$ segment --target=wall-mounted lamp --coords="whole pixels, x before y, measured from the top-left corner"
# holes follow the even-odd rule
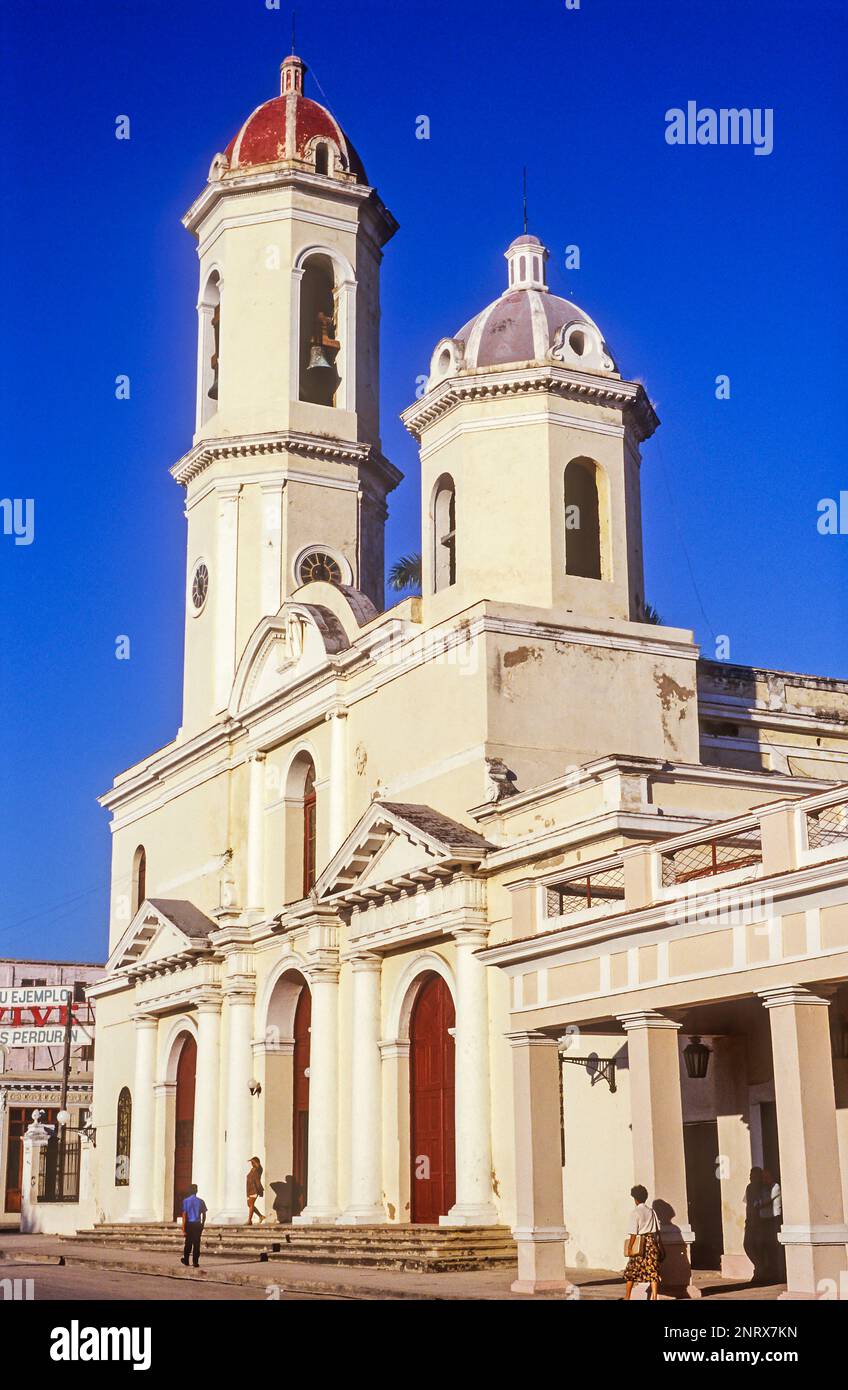
[[[695,1035],[683,1050],[683,1053],[687,1074],[691,1079],[704,1079],[707,1073],[712,1050],[701,1042],[700,1036]]]
[[[251,1096],[255,1097],[261,1094],[262,1090],[261,1083],[256,1078],[252,1078],[248,1083]]]

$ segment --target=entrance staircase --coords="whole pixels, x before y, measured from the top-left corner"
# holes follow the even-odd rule
[[[266,1222],[264,1226],[206,1226],[203,1241],[202,1254],[317,1265],[361,1267],[436,1273],[483,1270],[515,1266],[517,1259],[516,1246],[508,1227],[442,1227],[434,1225],[293,1226]],[[64,1238],[66,1242],[115,1248],[175,1252],[183,1237],[179,1224],[162,1222],[137,1225],[103,1223]]]

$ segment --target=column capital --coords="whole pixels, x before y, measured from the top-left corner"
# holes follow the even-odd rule
[[[209,1014],[220,1014],[223,1002],[223,996],[219,990],[214,991],[210,990],[197,994],[193,999],[198,1015]]]
[[[377,974],[381,971],[383,960],[381,956],[367,951],[359,951],[348,955],[345,959],[355,973],[372,973]]]
[[[234,980],[225,983],[223,987],[223,997],[229,1006],[240,1005],[253,1005],[255,998],[255,986],[254,982],[239,980]]]
[[[220,503],[237,503],[241,492],[241,483],[232,481],[217,482],[215,490]]]
[[[505,1037],[512,1048],[529,1047],[551,1047],[557,1049],[559,1045],[559,1039],[535,1030],[517,1030],[505,1033]]]
[[[477,924],[459,925],[450,929],[457,946],[465,946],[474,950],[484,948],[488,943],[489,932],[487,927]]]
[[[247,754],[246,761],[250,764],[262,764],[266,760],[267,754],[264,750],[254,749]]]
[[[346,706],[340,705],[327,710],[325,713],[325,723],[336,719],[346,719],[350,713]]]
[[[764,1007],[768,1009],[791,1005],[816,1005],[828,1007],[831,1001],[825,988],[816,994],[804,986],[789,985],[758,992],[758,996]]]
[[[135,1013],[133,1016],[133,1022],[137,1031],[150,1030],[158,1028],[159,1019],[156,1015],[144,1013]]]
[[[647,1029],[664,1029],[678,1031],[682,1028],[681,1023],[674,1021],[654,1011],[646,1010],[625,1013],[616,1017],[626,1032]]]
[[[411,1045],[410,1040],[396,1039],[391,1040],[381,1040],[378,1045],[382,1059],[402,1058],[406,1058],[410,1055]]]
[[[340,976],[340,963],[330,961],[320,962],[316,961],[307,964],[306,972],[309,983],[337,984]]]

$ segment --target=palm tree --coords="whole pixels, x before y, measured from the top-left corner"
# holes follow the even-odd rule
[[[641,603],[638,620],[645,623],[655,625],[664,625],[663,619],[653,605],[643,600]]]
[[[421,578],[422,558],[420,553],[412,553],[396,560],[389,571],[388,580],[389,588],[396,592],[412,591],[417,594],[421,594]]]

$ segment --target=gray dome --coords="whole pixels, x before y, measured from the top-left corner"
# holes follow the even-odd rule
[[[441,340],[433,353],[428,389],[459,373],[482,371],[514,364],[560,365],[610,374],[617,369],[596,323],[579,306],[549,291],[545,275],[545,263],[550,253],[536,237],[526,234],[514,240],[505,253],[509,268],[508,286],[502,295],[461,327],[453,337]]]
[[[454,334],[464,345],[465,366],[469,368],[485,368],[505,364],[532,361],[546,361],[559,331],[566,325],[583,324],[596,328],[592,321],[577,305],[546,290],[531,288],[508,289]]]

